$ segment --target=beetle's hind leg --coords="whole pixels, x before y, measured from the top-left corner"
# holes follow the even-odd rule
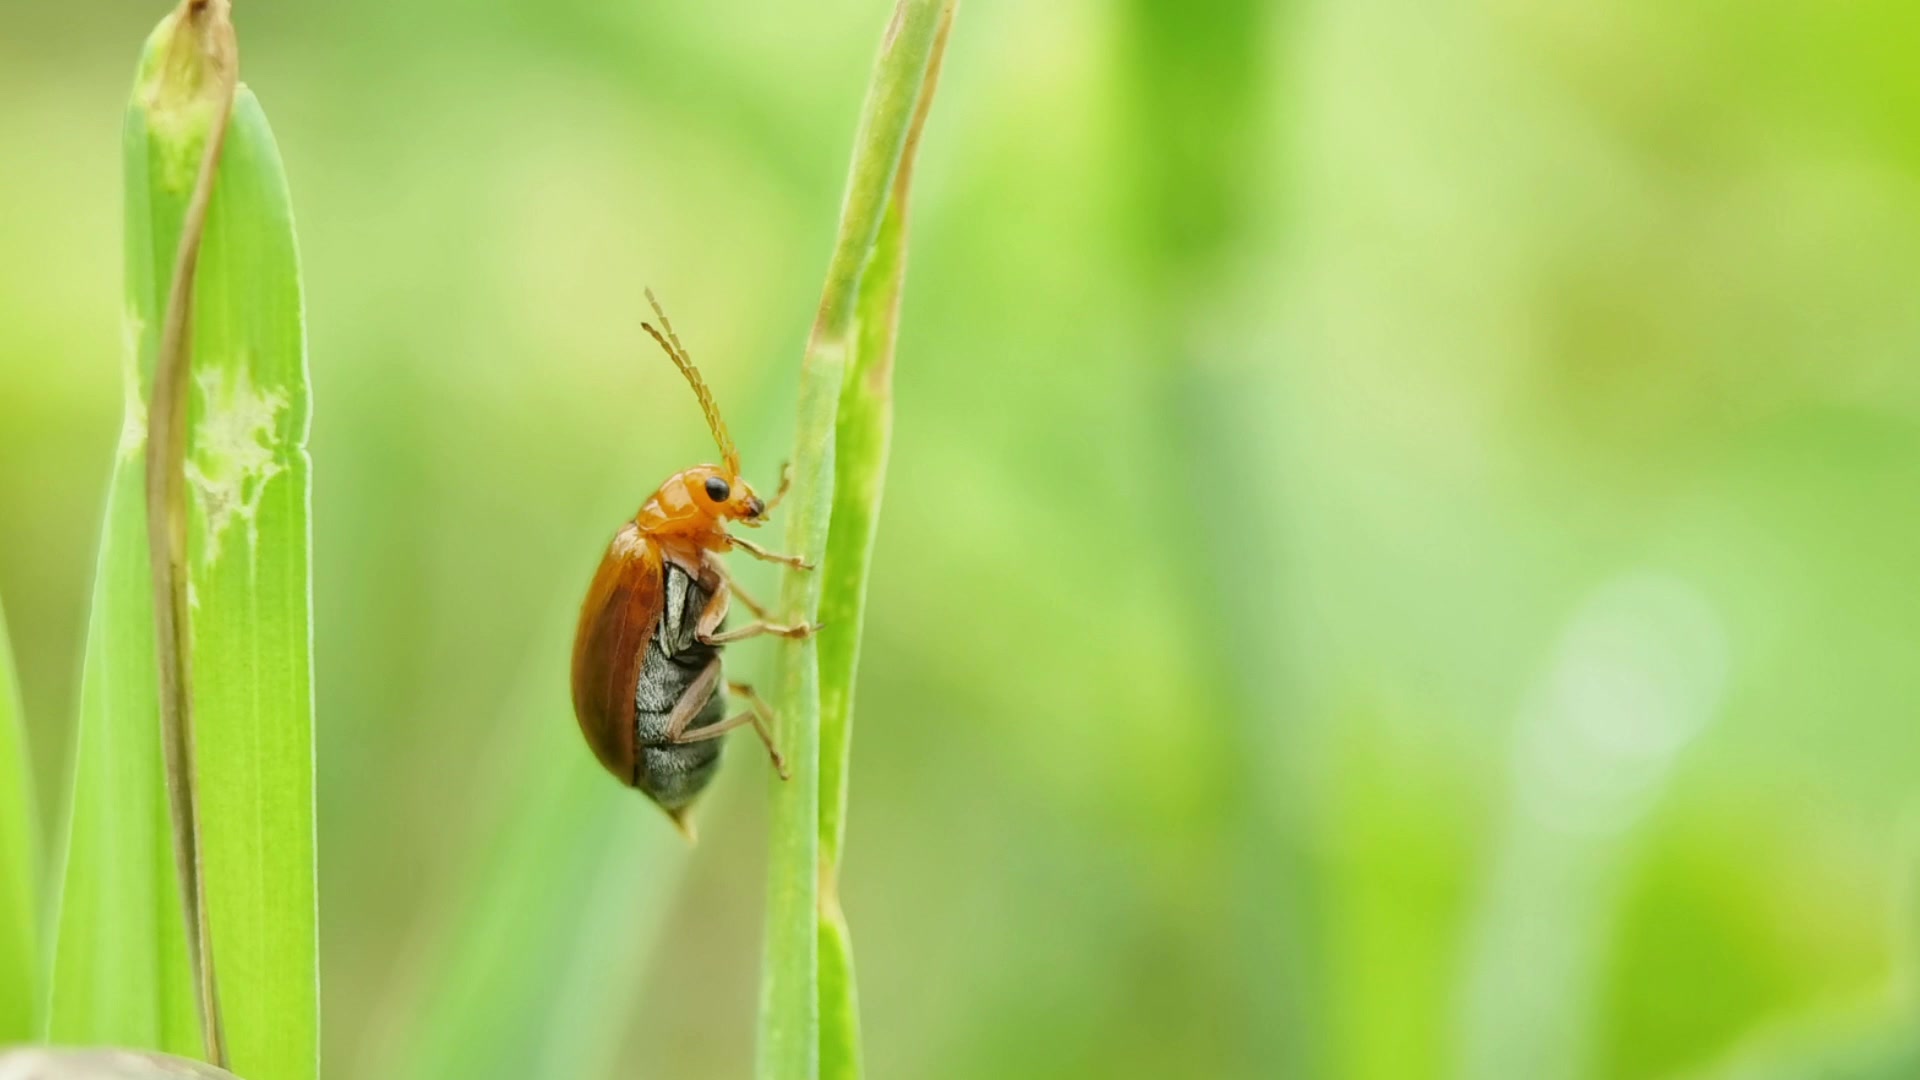
[[[717,723],[689,731],[669,732],[669,741],[682,744],[696,742],[716,738],[744,725],[751,725],[765,747],[776,771],[783,781],[791,778],[783,756],[774,741],[771,729],[773,715],[770,708],[748,684],[728,682],[729,689],[747,701],[747,711]],[[718,660],[707,670],[716,670]],[[707,697],[712,693],[709,687]]]
[[[696,741],[686,736],[687,726],[707,705],[720,681],[722,671],[720,658],[715,655],[675,703],[668,717],[664,733],[666,741],[673,743]]]

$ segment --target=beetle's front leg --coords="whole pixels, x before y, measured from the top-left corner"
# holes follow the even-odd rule
[[[780,472],[780,478],[774,495],[766,503],[761,515],[763,518],[771,515],[788,494],[792,483],[792,466],[790,461],[782,464]]]
[[[802,570],[810,570],[815,567],[799,556],[782,554],[772,552],[738,536],[726,535],[730,547],[737,547],[762,560],[779,563]]]

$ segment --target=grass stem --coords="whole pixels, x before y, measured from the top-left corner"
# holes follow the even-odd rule
[[[794,456],[794,490],[788,502],[788,549],[818,566],[825,558],[835,506],[836,435],[851,354],[857,353],[863,277],[868,271],[920,117],[955,0],[900,0],[883,40],[858,129],[840,224],[819,309],[803,359]],[[816,638],[786,644],[777,660],[779,738],[793,774],[790,782],[776,783],[772,799],[769,883],[758,1066],[762,1080],[813,1079],[821,1074],[820,922],[823,910],[821,708],[823,691],[820,644]],[[789,570],[783,579],[780,605],[789,618],[813,621],[821,609],[826,570]],[[844,695],[851,672],[836,671],[831,692]],[[838,794],[828,796],[837,820],[841,805]],[[835,760],[836,792],[845,761]]]
[[[907,215],[915,154],[934,96],[945,46],[957,3],[943,5],[919,95],[880,228],[858,288],[856,343],[842,392],[836,427],[835,486],[827,551],[822,570],[820,657],[821,675],[819,850],[820,882],[818,933],[819,947],[820,1075],[828,1080],[855,1080],[862,1074],[856,984],[850,932],[837,895],[849,788],[853,702],[869,572],[887,466],[893,419],[892,375],[906,265]]]

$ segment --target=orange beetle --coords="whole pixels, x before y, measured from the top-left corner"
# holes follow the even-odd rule
[[[818,626],[769,623],[768,611],[735,586],[718,556],[737,547],[762,559],[811,570],[799,557],[774,554],[724,530],[728,521],[758,527],[788,491],[787,474],[771,502],[765,504],[740,476],[737,455],[712,396],[650,290],[646,295],[664,330],[642,324],[691,384],[720,450],[722,463],[691,467],[672,476],[614,536],[590,586],[579,617],[572,658],[572,698],[580,729],[600,762],[621,781],[646,793],[691,837],[689,807],[718,769],[721,735],[751,723],[783,779],[789,774],[771,735],[772,711],[746,684],[726,683],[748,708],[727,719],[720,652],[723,644],[766,633],[797,639],[813,633]],[[723,630],[731,598],[737,598],[758,618],[747,626]]]

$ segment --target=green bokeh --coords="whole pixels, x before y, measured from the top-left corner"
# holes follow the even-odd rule
[[[1800,1061],[1897,1059],[1912,930],[1920,687],[1920,10],[1909,3],[1100,3],[967,0],[917,174],[892,473],[872,581],[843,898],[858,946],[869,1067],[875,1077],[1594,1077],[1817,1075]],[[764,841],[761,762],[737,746],[689,859],[646,803],[603,784],[573,736],[564,680],[570,617],[608,534],[668,472],[712,454],[691,397],[639,332],[641,287],[656,287],[716,390],[756,480],[774,478],[883,4],[337,2],[237,5],[245,73],[275,123],[301,225],[313,364],[324,1059],[335,1077],[558,1074],[740,1077],[750,1069]],[[0,4],[0,566],[48,831],[58,821],[86,595],[119,407],[118,127],[131,63],[158,4]],[[621,924],[633,935],[595,953],[575,929]],[[571,1013],[523,1036],[562,985]]]

